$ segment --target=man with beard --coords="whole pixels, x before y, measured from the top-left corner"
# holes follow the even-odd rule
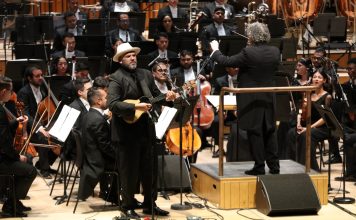
[[[149,116],[149,112],[152,107],[151,103],[130,103],[124,100],[136,100],[143,96],[150,97],[156,97],[161,94],[155,83],[151,72],[147,70],[137,68],[137,55],[141,48],[133,47],[128,43],[124,43],[118,46],[116,55],[113,57],[113,61],[119,62],[120,66],[110,77],[110,81],[108,91],[108,102],[109,108],[112,113],[112,145],[117,148],[119,163],[120,178],[122,189],[122,203],[121,210],[127,217],[137,219],[141,217],[133,210],[138,207],[134,195],[137,190],[137,183],[141,181],[143,189],[144,200],[143,203],[143,213],[165,216],[170,213],[161,209],[154,203],[157,198],[156,176],[157,172],[157,155],[154,148],[155,140],[155,131],[154,124]],[[126,121],[134,118],[136,110],[144,112],[133,124]],[[167,101],[173,100],[175,96],[174,92],[168,91],[165,97]]]

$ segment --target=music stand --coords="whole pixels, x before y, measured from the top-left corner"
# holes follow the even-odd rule
[[[283,19],[277,18],[277,16],[275,15],[269,15],[267,19],[267,25],[268,27],[272,38],[279,38],[284,36],[285,34],[285,23]]]
[[[19,43],[14,45],[14,51],[16,59],[28,59],[26,58],[33,59],[41,59],[46,60],[46,53],[47,51],[47,54],[50,54],[50,50],[51,45],[49,44],[21,44]]]
[[[83,36],[77,36],[75,37],[76,41],[76,49],[79,50],[84,51],[87,57],[88,56],[104,56],[105,54],[105,44],[106,38],[105,40],[105,35],[85,35]]]
[[[15,29],[17,34],[16,43],[31,43],[35,42],[36,38],[35,37],[35,20],[33,16],[22,15],[18,17],[17,17],[15,21]]]
[[[168,33],[169,42],[168,49],[177,53],[178,53],[183,50],[188,50],[195,54],[197,53],[196,39],[198,38],[198,34],[193,32],[182,32],[178,33]]]
[[[132,47],[139,47],[141,49],[140,54],[141,55],[146,55],[157,49],[157,47],[155,43],[156,42],[150,41],[134,41],[130,42],[130,44]]]
[[[106,57],[102,56],[89,56],[87,57],[77,57],[76,60],[77,63],[83,63],[88,66],[91,79],[95,79],[97,76],[101,76],[105,74],[106,72],[106,68],[108,64],[108,60]],[[71,69],[72,67],[72,62],[70,62],[68,68]]]
[[[173,204],[171,205],[171,209],[176,210],[187,210],[192,208],[192,206],[187,204],[183,204],[182,197],[183,190],[182,187],[183,183],[182,162],[183,157],[182,152],[182,134],[183,134],[182,130],[183,124],[186,124],[190,119],[199,96],[193,96],[186,99],[181,98],[174,101],[174,109],[175,107],[178,111],[178,115],[177,113],[176,116],[172,121],[169,127],[169,129],[171,128],[175,128],[179,127],[180,137],[179,141],[180,147],[179,146],[180,156],[180,203]]]
[[[153,37],[157,34],[159,23],[160,23],[160,19],[158,18],[150,18],[149,21],[149,29],[148,38],[150,39],[155,38]],[[188,20],[185,18],[173,18],[172,22],[174,25],[175,26],[180,29],[185,30],[188,28]]]
[[[247,43],[247,39],[244,38],[239,36],[221,36],[217,39],[220,40],[219,46],[219,50],[225,55],[227,56],[231,56],[239,53],[242,49],[246,47]]]
[[[24,78],[24,74],[26,67],[34,65],[39,66],[41,70],[45,73],[47,68],[45,61],[40,59],[18,59],[16,60],[11,60],[7,61],[5,70],[5,76],[6,76],[12,79],[13,83],[13,90],[16,92],[22,88],[25,84],[26,79]]]
[[[43,35],[44,35],[44,40],[53,40],[54,38],[54,23],[53,16],[51,15],[43,15],[39,16],[34,16],[35,20],[35,29],[36,27],[35,38],[37,40],[41,40]]]
[[[89,19],[87,20],[86,31],[86,35],[105,35],[105,23],[106,19]]]
[[[318,111],[325,122],[327,126],[330,130],[330,134],[335,137],[344,138],[344,134],[342,126],[341,126],[336,117],[331,109],[322,105],[320,105],[314,104],[314,105]],[[343,161],[342,165],[343,173],[343,196],[341,197],[336,197],[332,200],[336,203],[345,204],[351,204],[355,203],[355,199],[350,197],[345,197],[345,152],[343,155]],[[329,183],[330,181],[330,168],[329,170]],[[330,160],[330,152],[329,154],[329,162]],[[332,163],[329,163],[329,167],[330,165]]]

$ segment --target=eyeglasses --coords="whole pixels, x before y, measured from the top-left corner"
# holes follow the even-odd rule
[[[158,72],[163,72],[167,73],[168,71],[168,69],[157,69]]]

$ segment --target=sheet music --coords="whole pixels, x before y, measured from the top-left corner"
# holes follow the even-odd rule
[[[236,106],[236,96],[226,95],[224,97],[224,106]],[[218,109],[219,107],[219,95],[206,95],[206,97],[211,104],[216,108]]]
[[[49,134],[57,139],[62,142],[65,142],[72,128],[80,114],[80,111],[77,110],[66,105],[64,105],[61,112],[53,126],[49,131]]]
[[[175,116],[177,112],[177,110],[176,108],[172,108],[165,106],[158,120],[155,124],[156,135],[157,139],[162,139],[162,138],[171,122]]]

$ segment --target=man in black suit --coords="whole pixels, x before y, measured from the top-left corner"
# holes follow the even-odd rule
[[[69,104],[73,102],[78,96],[77,90],[76,89],[74,85],[75,79],[88,79],[89,73],[89,68],[86,64],[82,63],[76,63],[76,69],[74,77],[74,80],[72,80],[65,84],[60,92],[59,99],[60,100],[66,104]]]
[[[147,70],[137,68],[137,55],[141,49],[137,47],[133,47],[128,43],[123,43],[118,46],[116,55],[112,58],[115,62],[119,62],[120,66],[115,73],[111,74],[108,92],[108,100],[109,108],[112,113],[112,144],[118,149],[120,178],[122,189],[122,205],[121,210],[127,217],[136,219],[141,217],[133,210],[137,207],[134,197],[137,187],[137,183],[141,181],[143,189],[144,198],[143,207],[144,205],[143,213],[148,214],[167,215],[170,213],[157,207],[155,202],[157,198],[157,154],[154,147],[155,141],[155,131],[154,124],[147,113],[153,106],[148,103],[136,103],[136,104],[125,102],[125,100],[130,99],[136,100],[143,96],[151,97],[155,97],[161,94],[154,82],[151,72]],[[129,123],[124,120],[133,118],[137,110],[145,112],[135,123]],[[166,100],[173,100],[175,96],[174,92],[168,91],[166,95]]]
[[[152,60],[158,57],[162,59],[168,59],[168,61],[173,59],[178,58],[178,54],[176,52],[168,50],[169,43],[169,39],[167,34],[162,32],[157,34],[154,39],[157,46],[157,50],[155,50],[152,52],[148,54],[152,59]]]
[[[101,4],[102,5],[102,9],[100,14],[101,18],[106,18],[109,16],[110,12],[120,12],[124,13],[133,12],[141,12],[141,11],[137,3],[133,1],[121,0],[103,0]]]
[[[64,47],[62,43],[63,37],[65,33],[69,32],[74,34],[74,36],[79,36],[83,35],[83,29],[81,25],[77,23],[77,19],[74,13],[72,12],[66,12],[64,15],[64,20],[65,22],[63,26],[58,27],[55,31],[55,36],[53,42],[53,51],[59,51],[66,48]]]
[[[54,52],[52,55],[52,59],[54,59],[58,57],[64,57],[67,59],[72,59],[72,57],[84,57],[86,56],[85,52],[78,50],[75,49],[76,45],[76,41],[75,37],[73,33],[68,32],[63,35],[62,45],[63,45],[65,49],[58,51]]]
[[[225,0],[216,0],[207,4],[206,5],[203,10],[208,18],[212,19],[216,8],[223,8],[224,10],[224,12],[223,17],[226,19],[230,19],[235,17],[235,11],[232,5],[225,3]]]
[[[106,52],[112,50],[112,46],[119,40],[122,42],[126,42],[143,41],[144,39],[142,35],[138,33],[138,31],[131,28],[130,25],[129,14],[127,13],[120,13],[117,18],[117,28],[114,28],[116,29],[110,31],[106,37],[105,48]]]
[[[36,115],[38,105],[42,100],[47,95],[45,90],[41,89],[41,86],[43,82],[42,74],[42,70],[38,67],[34,66],[29,66],[25,71],[25,77],[29,83],[22,88],[21,88],[17,95],[19,101],[24,103],[25,110],[25,114],[29,117],[29,125],[28,131],[35,122],[36,124],[40,116],[37,116],[36,122],[33,121]],[[49,148],[39,147],[38,146],[37,150],[39,154],[39,160],[36,164],[36,168],[40,169],[40,174],[45,178],[51,178],[50,172],[56,172],[49,167],[52,165],[57,157]],[[37,143],[48,144],[49,133],[45,130],[43,126],[40,126],[34,133],[32,142]]]
[[[30,211],[32,208],[24,206],[20,200],[25,198],[37,174],[36,169],[31,165],[27,163],[27,157],[16,152],[13,145],[13,141],[17,127],[18,127],[19,123],[25,123],[29,120],[27,116],[23,116],[10,120],[8,118],[8,113],[4,106],[5,103],[8,102],[12,94],[12,81],[8,77],[0,76],[0,152],[0,175],[13,175],[15,188],[13,189],[15,194],[15,198],[13,198],[13,192],[9,193],[9,198],[4,203],[2,209],[2,217],[26,217],[27,215],[24,211]]]
[[[100,180],[104,178],[103,175],[105,170],[112,171],[116,169],[116,156],[115,151],[111,144],[110,131],[110,126],[107,120],[104,116],[104,111],[107,107],[107,92],[103,89],[94,87],[89,89],[88,94],[88,101],[90,105],[90,108],[87,114],[83,117],[81,130],[82,136],[83,166],[81,170],[81,175],[78,196],[81,199],[85,200],[91,195],[95,187]],[[118,202],[117,189],[116,184],[112,184],[113,187],[110,190],[111,198],[104,198],[104,199]],[[103,187],[108,191],[107,183],[103,186],[103,181],[100,182],[101,193],[103,193]]]
[[[188,18],[187,10],[186,10],[182,8],[178,7],[179,0],[168,0],[168,5],[159,9],[157,18],[158,17],[159,19],[165,15],[170,15],[170,17],[175,18]]]
[[[171,83],[168,81],[169,68],[166,60],[159,60],[153,65],[152,70],[152,74],[154,78],[156,86],[160,91],[160,92],[165,94],[166,93],[173,88],[172,87]]]
[[[221,7],[216,7],[214,10],[212,15],[213,23],[210,24],[204,27],[200,35],[200,39],[202,42],[202,48],[205,54],[207,55],[209,51],[210,45],[209,46],[210,41],[218,39],[221,36],[229,36],[233,35],[232,30],[233,32],[233,28],[225,24],[224,23],[224,17],[225,9]]]
[[[239,128],[246,130],[251,149],[252,154],[255,162],[254,167],[250,170],[244,172],[248,175],[258,175],[265,174],[265,160],[269,168],[269,172],[273,174],[279,173],[279,163],[277,151],[278,147],[275,133],[276,129],[275,122],[275,94],[271,93],[247,93],[245,94],[237,94],[238,118]],[[278,48],[266,45],[270,39],[270,35],[267,25],[257,22],[249,25],[247,30],[247,34],[250,42],[250,46],[243,49],[239,54],[229,57],[223,55],[219,50],[219,45],[217,41],[211,42],[211,47],[213,51],[211,59],[224,66],[239,67],[239,72],[238,76],[239,88],[258,87],[269,87],[274,86],[273,77],[278,68],[280,56]]]

